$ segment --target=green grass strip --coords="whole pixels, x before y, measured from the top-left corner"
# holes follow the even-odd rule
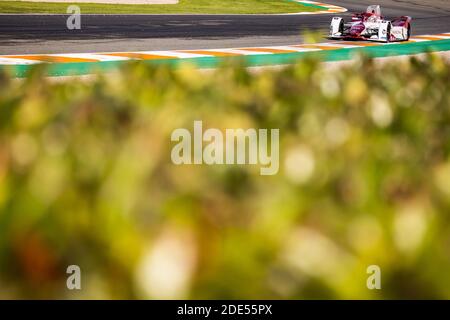
[[[323,10],[328,10],[328,8],[311,3],[301,3],[302,4],[301,5],[312,8],[322,11]],[[292,2],[296,2],[298,4],[300,4],[300,3],[296,1],[294,0],[286,0]]]
[[[312,5],[304,4],[293,1],[279,0],[180,0],[179,4],[161,5],[137,5],[115,4],[75,3],[53,3],[21,1],[6,1],[0,0],[0,13],[44,13],[65,14],[69,5],[73,4],[79,6],[83,14],[267,14],[286,13],[309,12],[321,10],[325,8]]]

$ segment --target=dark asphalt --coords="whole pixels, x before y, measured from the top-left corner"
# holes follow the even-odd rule
[[[329,27],[330,15],[193,15],[82,15],[82,30],[67,30],[66,25],[67,16],[61,15],[0,15],[0,54],[51,53],[152,50],[214,48],[248,46],[283,45],[301,42],[301,34],[307,30],[321,31],[325,35]],[[376,0],[382,7],[383,14],[388,18],[404,15],[413,16],[413,34],[428,34],[450,32],[450,0],[404,0]],[[340,1],[328,0],[327,3],[339,5],[348,8],[351,12],[364,10],[368,3],[364,3],[360,0],[344,0]],[[349,12],[341,15],[349,17]]]

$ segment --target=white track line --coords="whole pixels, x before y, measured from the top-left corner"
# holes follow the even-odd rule
[[[207,57],[207,55],[182,52],[181,50],[179,51],[151,51],[135,52],[132,53],[138,53],[152,55],[165,56],[169,58],[182,58],[180,59],[189,58],[194,58]]]
[[[271,52],[257,52],[243,49],[237,48],[234,49],[232,48],[228,49],[218,49],[213,51],[218,52],[220,52],[234,54],[247,56],[248,55],[254,55],[259,54],[263,55],[272,54]],[[263,48],[259,48],[257,49],[261,49]]]
[[[414,42],[425,42],[430,41],[432,40],[418,38],[412,37],[408,40]]]
[[[321,49],[317,48],[302,48],[290,46],[276,46],[272,47],[266,47],[269,49],[273,49],[278,50],[276,49],[283,50],[288,50],[298,52],[304,52],[317,51],[321,51]]]
[[[0,56],[0,65],[23,65],[36,64],[41,62],[39,61],[15,58],[11,58],[2,56]]]
[[[130,58],[117,56],[104,55],[100,54],[92,53],[76,53],[74,54],[57,54],[45,55],[47,56],[66,57],[71,58],[90,59],[100,61],[113,61],[130,60]]]

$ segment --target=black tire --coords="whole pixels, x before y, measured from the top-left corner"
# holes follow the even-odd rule
[[[387,27],[386,38],[386,43],[389,43],[390,42],[391,34],[391,23],[389,23]]]
[[[408,24],[407,33],[407,37],[406,41],[409,41],[411,36],[411,26],[412,25]]]
[[[343,35],[344,29],[344,20],[341,20],[340,23],[339,27],[339,31],[341,34],[342,35]]]

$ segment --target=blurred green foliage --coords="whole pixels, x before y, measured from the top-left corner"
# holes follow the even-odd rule
[[[0,298],[277,298],[450,298],[450,65],[439,57],[430,56],[422,62],[413,58],[404,62],[377,64],[363,57],[351,65],[335,68],[309,59],[280,70],[247,71],[242,65],[224,66],[214,71],[203,71],[187,66],[177,69],[136,63],[125,66],[120,72],[83,80],[77,79],[55,81],[44,77],[45,67],[36,67],[25,80],[14,80],[4,73],[0,75]],[[204,126],[216,128],[280,128],[280,172],[275,176],[261,176],[254,166],[173,165],[170,159],[172,130],[181,127],[191,129],[194,120],[203,120]],[[66,287],[66,267],[74,263],[82,269],[82,291],[69,291]],[[373,264],[381,266],[382,290],[368,290],[366,268]]]

